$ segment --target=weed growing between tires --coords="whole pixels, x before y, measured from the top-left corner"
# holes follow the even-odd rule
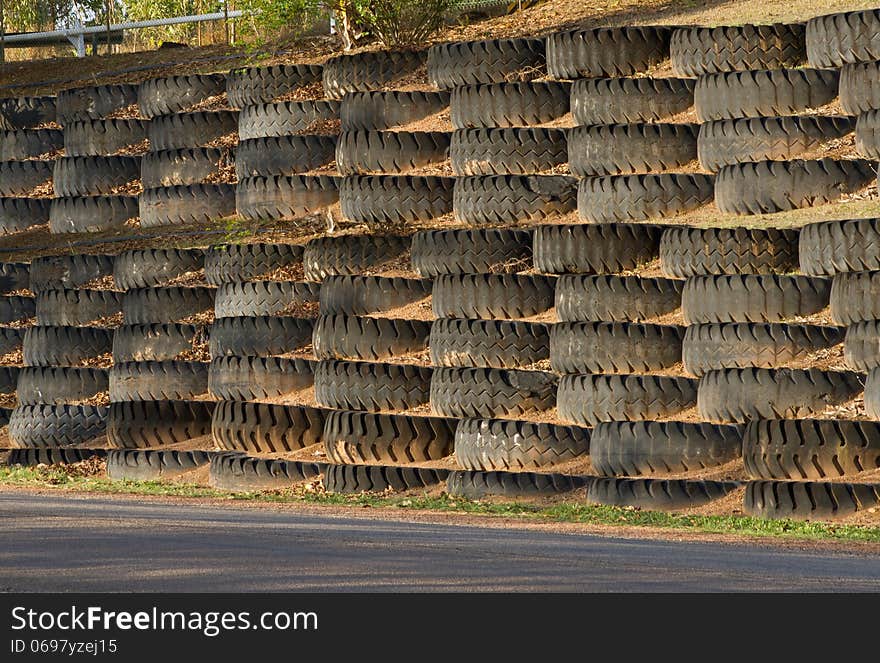
[[[766,520],[737,515],[686,515],[568,502],[549,505],[473,501],[447,496],[399,496],[380,494],[343,495],[326,493],[311,483],[291,489],[240,493],[213,489],[192,484],[154,481],[112,481],[104,476],[104,460],[93,459],[74,464],[28,467],[18,466],[0,467],[0,487],[45,488],[105,494],[124,494],[163,497],[196,498],[272,504],[302,504],[360,508],[387,508],[465,514],[474,516],[503,517],[538,523],[576,523],[590,525],[658,528],[693,533],[721,534],[751,537],[766,537],[880,543],[880,527],[783,520]]]

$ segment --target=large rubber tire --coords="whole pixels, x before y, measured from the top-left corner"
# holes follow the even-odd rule
[[[553,276],[506,274],[451,274],[438,276],[435,280],[432,295],[432,307],[435,318],[466,318],[509,319],[526,318],[544,313],[553,307],[555,280]]]
[[[442,416],[462,418],[467,417],[492,417],[527,416],[553,409],[556,404],[557,377],[549,372],[488,368],[460,367],[439,367],[434,369],[430,390],[430,400],[432,411]]]
[[[854,476],[880,468],[880,423],[863,421],[829,420],[768,420],[751,422],[746,427],[743,442],[743,458],[746,470],[750,477],[760,479],[819,480]]]
[[[241,179],[258,176],[289,175],[305,173],[323,168],[335,164],[337,141],[337,136],[321,135],[291,135],[247,139],[239,143],[235,153],[236,178]]]
[[[324,64],[322,81],[325,96],[329,99],[342,99],[346,93],[385,89],[400,78],[410,78],[426,64],[427,54],[423,51],[377,51],[352,54],[344,54],[329,58]]]
[[[303,247],[295,244],[281,244],[254,243],[250,244],[223,244],[212,246],[206,250],[204,266],[206,279],[209,284],[218,286],[223,284],[248,281],[277,280],[272,277],[291,269],[295,269],[302,264]]]
[[[845,65],[841,71],[839,90],[839,99],[842,110],[848,115],[854,116],[866,111],[876,108],[880,108],[880,62],[872,61]]]
[[[56,152],[65,146],[64,132],[54,129],[28,129],[24,130],[0,130],[0,161],[9,161],[45,158],[49,155]]]
[[[568,131],[568,162],[572,173],[581,176],[590,176],[645,173],[673,170],[697,160],[697,137],[699,124],[641,124],[619,124],[576,127]]]
[[[20,328],[8,327],[4,327],[0,326],[0,356],[16,354],[23,349],[23,338],[26,330]]]
[[[202,111],[159,116],[152,119],[149,124],[148,134],[151,150],[175,150],[207,146],[229,135],[238,133],[238,111],[218,110],[216,111]]]
[[[35,226],[43,225],[49,223],[51,199],[45,198],[30,198],[0,197],[0,236],[26,230]],[[0,185],[0,196],[6,196]],[[0,170],[4,169],[0,165]]]
[[[111,352],[113,340],[113,330],[94,327],[49,326],[34,326],[25,330],[23,340],[23,365],[28,366],[77,366]]]
[[[587,497],[589,503],[602,505],[641,509],[652,511],[666,511],[692,508],[701,506],[722,498],[743,485],[739,482],[731,481],[714,481],[675,479],[637,479],[615,478],[596,478],[590,485]]]
[[[323,436],[324,448],[329,461],[337,464],[363,465],[374,463],[402,465],[435,461],[451,456],[454,450],[455,420],[446,418],[382,414],[348,411],[331,411],[327,416]]]
[[[241,217],[250,220],[263,220],[292,219],[317,213],[338,202],[339,198],[337,178],[329,176],[292,175],[284,176],[254,177],[241,180],[235,188],[236,210]]]
[[[319,298],[321,315],[341,314],[352,315],[366,315],[382,313],[424,301],[431,297],[432,283],[431,279],[411,279],[396,277],[362,276],[327,276],[321,284]]]
[[[646,71],[664,62],[669,56],[670,40],[672,29],[667,27],[638,26],[626,27],[598,28],[554,33],[547,36],[547,69],[550,77],[560,79],[597,78],[628,76]]]
[[[210,463],[212,453],[205,451],[178,451],[174,450],[154,451],[123,449],[107,452],[106,472],[109,479],[119,481],[157,481],[187,473]]]
[[[130,290],[122,296],[122,308],[125,324],[165,323],[184,322],[190,317],[213,310],[215,289],[206,287],[186,287],[172,286],[157,288],[142,288]]]
[[[699,377],[710,371],[728,368],[779,368],[795,362],[808,362],[818,353],[843,343],[845,332],[843,328],[773,323],[694,324],[688,327],[684,337],[682,354],[685,371]]]
[[[28,263],[8,262],[6,263],[0,263],[0,294],[7,294],[18,291],[30,289],[30,267]]]
[[[431,323],[426,321],[391,318],[362,317],[340,314],[319,316],[315,324],[313,336],[313,354],[318,359],[355,359],[375,361],[420,353],[428,348],[428,340],[431,329]]]
[[[700,77],[695,87],[695,107],[699,122],[747,117],[760,117],[794,115],[829,104],[837,97],[839,74],[838,70],[802,68],[736,72],[713,74]]]
[[[428,80],[438,89],[450,89],[465,85],[525,81],[543,77],[546,71],[544,40],[535,38],[515,38],[511,39],[495,39],[469,42],[463,41],[438,44],[429,49],[427,59]]]
[[[306,101],[293,101],[247,106],[240,112],[238,129],[240,141],[256,138],[300,134],[315,134],[322,133],[320,129],[338,119],[341,106],[338,101],[308,100]]]
[[[880,290],[880,272],[853,272],[837,274],[833,279],[830,296],[831,318],[836,324],[849,325],[863,321],[880,319],[880,299],[877,294]]]
[[[166,360],[164,361],[143,361],[116,363],[109,371],[109,385],[110,399],[114,402],[140,400],[194,400],[208,394],[208,362]]]
[[[682,78],[588,78],[575,81],[571,89],[571,111],[576,125],[590,125],[621,124],[662,121],[690,110],[694,102],[694,80]]]
[[[44,465],[75,464],[87,460],[104,458],[106,454],[105,449],[55,448],[37,449],[33,448],[11,449],[5,463],[10,466],[19,465],[29,467]]]
[[[673,370],[682,360],[682,344],[685,328],[680,326],[622,322],[563,322],[553,325],[550,334],[550,360],[552,369],[558,373],[602,373],[607,374],[650,373]]]
[[[55,163],[52,180],[55,195],[61,197],[71,196],[114,195],[119,188],[140,179],[140,157],[119,156],[60,157]]]
[[[689,324],[740,322],[777,322],[810,316],[823,310],[828,306],[832,288],[829,279],[791,275],[747,275],[716,275],[692,277],[686,281],[682,294],[682,306],[685,322]]]
[[[212,421],[212,433],[215,444],[222,449],[258,453],[285,453],[323,442],[325,421],[330,411],[306,406],[280,405],[234,401],[223,401],[217,404]]]
[[[524,421],[484,419],[464,419],[459,422],[455,432],[455,457],[458,465],[468,470],[492,471],[513,469],[518,471],[545,468],[585,457],[590,453],[591,441],[591,431],[585,428]]]
[[[315,368],[315,399],[320,405],[334,409],[376,411],[400,411],[428,404],[430,398],[432,369],[428,367],[409,365],[328,360],[318,362]]]
[[[379,273],[385,268],[399,263],[401,259],[409,253],[411,240],[408,236],[345,235],[337,237],[328,236],[312,239],[305,245],[303,259],[305,278],[314,281],[320,281],[331,275],[353,275]]]
[[[8,429],[11,440],[20,447],[46,449],[44,448],[72,447],[88,443],[105,436],[108,408],[104,407],[85,405],[57,405],[39,404],[20,406],[14,409],[10,416]]]
[[[222,284],[217,289],[214,301],[214,312],[216,318],[232,317],[281,316],[297,315],[305,305],[318,302],[320,284],[310,282],[258,281],[256,282],[237,282]]]
[[[695,406],[697,402],[697,381],[689,378],[646,375],[569,375],[560,377],[557,399],[558,416],[562,420],[585,426],[593,426],[603,421],[633,421],[672,417]]]
[[[83,196],[85,197],[56,198],[52,200],[49,212],[49,231],[54,234],[99,232],[126,227],[127,223],[139,220],[139,201],[137,196]]]
[[[635,269],[658,258],[662,227],[645,224],[580,224],[576,225],[546,225],[537,227],[534,237],[534,266],[540,272],[557,274],[572,273],[595,274],[616,273]]]
[[[148,136],[149,121],[136,119],[101,119],[74,122],[65,126],[63,134],[63,144],[66,156],[112,155],[126,148],[134,147],[144,142]]]
[[[593,321],[624,322],[642,322],[674,313],[681,307],[681,294],[684,282],[672,279],[631,276],[600,275],[596,276],[574,275],[561,275],[556,282],[555,295],[556,317],[563,322]]]
[[[591,467],[599,476],[618,477],[665,476],[695,472],[714,468],[741,458],[743,430],[740,426],[701,423],[640,421],[642,422],[609,422],[599,423],[592,432],[590,448]]]
[[[786,419],[806,418],[822,414],[827,408],[837,406],[852,400],[863,392],[863,376],[853,372],[819,370],[745,368],[713,371],[704,375],[700,382],[698,398],[698,408],[701,417],[708,421],[723,422],[744,422],[754,419]]]
[[[851,369],[861,372],[865,372],[880,367],[880,320],[867,320],[853,324],[846,329],[844,348],[845,364]]]
[[[528,270],[532,263],[532,231],[507,228],[486,229],[436,230],[420,231],[413,236],[411,261],[414,270],[423,277],[432,277],[444,274],[509,273]]]
[[[475,500],[488,496],[501,496],[511,498],[530,498],[562,495],[587,488],[593,477],[558,474],[524,472],[472,471],[451,471],[447,479],[446,490],[450,496]]]
[[[698,157],[702,168],[716,173],[723,167],[745,162],[770,161],[784,161],[821,149],[825,143],[845,136],[855,130],[856,124],[853,118],[842,116],[786,116],[776,117],[744,118],[712,121],[701,125],[698,137]]]
[[[808,224],[802,228],[799,241],[799,256],[800,270],[805,274],[818,276],[833,275],[843,272],[850,272],[880,270],[880,219],[856,219],[854,220],[831,221]]]
[[[864,398],[865,410],[868,417],[875,420],[880,420],[880,369],[875,368],[870,370],[864,383]]]
[[[141,173],[142,184],[145,190],[161,188],[193,185],[202,183],[209,179],[215,180],[222,172],[224,167],[229,165],[233,157],[231,150],[218,147],[198,147],[147,152],[142,158]]]
[[[18,381],[22,368],[15,366],[0,366],[0,392],[5,396],[16,396],[17,386]]]
[[[345,218],[354,223],[361,223],[380,229],[427,221],[452,213],[454,178],[427,176],[365,175],[355,175],[343,178],[339,185],[339,194],[342,213]]]
[[[139,201],[140,224],[142,228],[209,222],[235,215],[236,209],[236,187],[232,184],[194,184],[192,185],[147,189],[141,195]]]
[[[34,297],[12,295],[0,296],[0,323],[22,322],[33,318],[36,314],[36,305]]]
[[[211,460],[209,482],[214,489],[251,492],[265,490],[284,490],[306,482],[317,480],[326,467],[322,464],[274,459],[249,457],[239,453],[216,453]]]
[[[711,203],[714,198],[715,179],[712,175],[683,173],[664,173],[660,174],[616,175],[581,179],[578,191],[578,212],[581,219],[594,223],[607,223],[637,221],[669,217],[691,212]]]
[[[109,84],[103,85],[73,88],[59,91],[56,102],[56,114],[57,122],[66,128],[71,124],[82,121],[104,119],[137,103],[137,86],[129,84]]]
[[[216,358],[211,362],[208,380],[208,388],[211,396],[219,400],[249,401],[293,397],[311,388],[314,383],[314,362],[309,360],[274,357],[238,357],[229,356]]]
[[[838,13],[815,17],[806,22],[806,45],[808,60],[812,66],[839,67],[847,63],[880,60],[880,50],[876,42],[876,35],[880,29],[880,10],[873,9],[859,11]]]
[[[565,129],[531,128],[490,128],[464,129],[453,132],[449,152],[453,172],[460,176],[504,174],[532,174],[553,171],[567,163],[567,146]]]
[[[672,34],[670,50],[672,70],[677,75],[695,77],[707,74],[735,71],[781,69],[797,67],[806,61],[806,26],[800,23],[788,24],[777,23],[770,25],[746,25],[710,27],[684,27],[676,29]]]
[[[393,91],[370,91],[349,93],[343,98],[340,111],[342,131],[364,130],[379,131],[402,127],[421,120],[444,111],[450,105],[450,96],[449,92]]]
[[[107,418],[107,434],[110,447],[122,449],[163,447],[211,435],[211,419],[215,404],[207,401],[127,401],[118,403],[111,403]]]
[[[200,249],[158,249],[135,249],[122,252],[115,257],[113,276],[116,287],[125,290],[150,287],[164,286],[177,279],[203,270],[205,258],[204,251]]]
[[[880,155],[880,115],[877,110],[870,110],[859,115],[856,122],[855,134],[856,142],[856,149],[859,154],[867,158],[876,160]]]
[[[140,84],[137,94],[137,103],[141,115],[148,118],[164,115],[184,112],[209,98],[225,94],[226,76],[222,74],[193,74],[149,79]]]
[[[340,134],[336,149],[336,162],[338,172],[343,175],[366,174],[406,174],[424,168],[441,164],[449,158],[450,134],[445,132],[365,131],[345,131]]]
[[[550,328],[545,324],[514,321],[482,320],[450,318],[435,320],[431,326],[429,343],[431,362],[434,366],[501,368],[523,368],[550,358]]]
[[[423,490],[443,483],[447,479],[448,470],[411,467],[404,467],[369,465],[327,465],[323,478],[324,488],[328,493],[353,494],[368,492],[385,493],[392,491]]]
[[[795,272],[798,267],[798,247],[799,231],[794,229],[754,228],[737,227],[731,228],[712,228],[670,227],[665,230],[661,238],[660,247],[661,270],[671,277],[685,278],[698,275],[721,274],[762,274]]]
[[[321,82],[323,69],[321,65],[305,64],[277,64],[266,66],[234,69],[228,73],[225,87],[230,106],[237,108],[272,102],[301,88],[313,86]]]
[[[108,372],[104,369],[58,367],[25,367],[19,370],[16,392],[18,403],[22,405],[75,403],[79,401],[85,401],[108,391]]]
[[[32,160],[28,161],[8,161],[0,162],[0,197],[29,197],[40,186],[52,182],[53,178],[55,161],[41,161]]]
[[[10,130],[32,128],[57,122],[56,96],[41,96],[39,97],[13,97],[0,99],[0,130]]]
[[[193,358],[198,347],[203,345],[208,336],[208,327],[200,325],[169,323],[156,323],[152,324],[128,325],[118,327],[113,335],[112,344],[113,363],[182,360],[186,357]]]
[[[46,291],[36,294],[36,316],[39,325],[69,326],[81,326],[100,323],[117,317],[122,311],[122,293],[103,290],[82,290],[60,289]]]
[[[66,255],[39,257],[32,260],[30,270],[30,283],[29,288],[35,293],[49,290],[68,289],[78,289],[86,287],[89,283],[101,280],[113,274],[115,257],[110,255],[73,254]]]
[[[821,482],[756,481],[748,482],[744,499],[744,512],[751,516],[768,519],[820,520],[825,521],[850,516],[861,511],[877,508],[880,503],[880,484],[837,483]]]
[[[504,224],[519,223],[526,221],[539,221],[573,212],[577,207],[577,181],[573,177],[549,175],[494,175],[496,176],[457,177],[454,189],[453,209],[456,220],[474,225]]]
[[[236,317],[234,318],[222,318],[214,322],[210,331],[210,355],[215,358],[225,356],[266,356],[283,355],[307,349],[312,344],[313,320],[291,317]]]
[[[565,116],[570,109],[569,84],[549,81],[468,85],[453,88],[449,102],[451,122],[456,129],[491,127],[522,127],[549,123]]]

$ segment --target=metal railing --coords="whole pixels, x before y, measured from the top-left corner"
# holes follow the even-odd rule
[[[90,35],[95,35],[147,28],[189,23],[223,20],[236,18],[246,15],[243,10],[233,10],[226,12],[221,12],[156,19],[98,26],[86,26],[80,25],[65,29],[42,32],[11,34],[2,36],[2,46],[6,47],[14,45],[35,45],[50,39],[65,38],[75,47],[78,58],[85,56],[85,36]]]

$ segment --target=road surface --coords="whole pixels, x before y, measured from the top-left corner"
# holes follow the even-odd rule
[[[723,543],[644,540],[519,528],[504,528],[373,519],[304,512],[154,501],[9,492],[0,494],[0,591],[227,591],[287,592],[292,591],[696,591],[757,590],[829,591],[880,590],[880,555]]]

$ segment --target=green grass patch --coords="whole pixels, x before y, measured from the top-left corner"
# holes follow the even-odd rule
[[[472,501],[448,496],[404,496],[389,494],[338,495],[320,492],[306,486],[299,486],[292,489],[254,492],[231,492],[190,484],[153,481],[114,481],[102,476],[79,475],[73,466],[0,467],[0,485],[82,491],[103,494],[120,494],[222,499],[239,502],[282,503],[296,503],[371,508],[397,508],[417,511],[427,510],[492,517],[507,517],[533,522],[566,523],[618,526],[635,526],[732,535],[880,543],[880,527],[785,520],[766,520],[739,515],[684,515],[564,501],[553,505]]]

